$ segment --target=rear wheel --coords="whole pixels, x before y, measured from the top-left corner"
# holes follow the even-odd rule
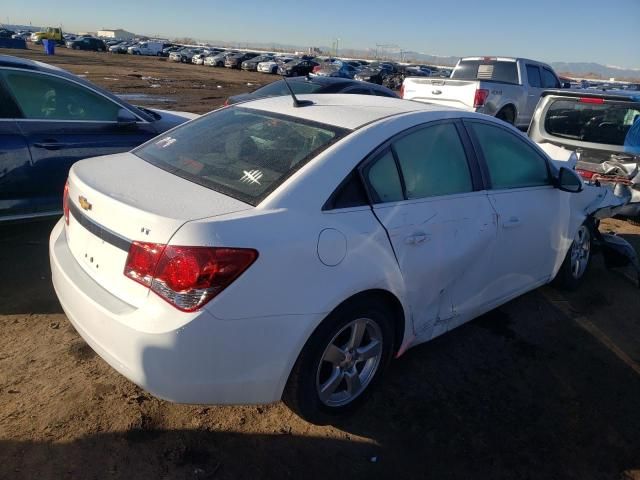
[[[560,288],[567,290],[574,290],[581,284],[590,265],[591,257],[592,235],[587,225],[583,224],[579,228],[556,277],[553,283]]]
[[[496,119],[497,118],[504,121],[509,124],[514,125],[515,121],[515,110],[510,106],[505,106],[507,107],[503,107],[496,115]]]
[[[330,420],[332,415],[338,415],[352,410],[364,401],[379,379],[389,362],[394,348],[393,313],[386,304],[373,297],[344,304],[327,317],[308,340],[291,373],[282,398],[286,405],[304,419],[313,423],[323,424]]]

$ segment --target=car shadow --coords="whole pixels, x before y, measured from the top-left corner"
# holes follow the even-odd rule
[[[369,476],[415,478],[465,478],[617,478],[624,472],[640,466],[640,410],[636,407],[640,392],[640,377],[606,348],[545,299],[544,294],[537,290],[433,341],[413,349],[393,363],[382,386],[357,413],[348,417],[329,418],[326,423],[352,435],[372,439],[379,448],[372,453],[381,460],[378,466],[359,463],[366,450],[355,455],[358,461],[348,463],[337,478]],[[331,456],[316,464],[298,453],[297,461],[310,465],[306,476],[334,476],[339,458]],[[143,353],[144,369],[170,361],[172,349],[150,348]],[[351,447],[336,447],[329,444],[321,447],[325,452],[311,455],[325,455],[333,449],[351,451]],[[252,463],[253,452],[247,452],[247,462]],[[303,445],[307,440],[301,437],[298,444]]]
[[[48,256],[48,243],[49,235],[58,218],[26,222],[19,222],[0,225],[0,315],[17,314],[39,314],[62,313],[62,309],[55,294],[51,281],[51,274]]]
[[[99,479],[234,479],[250,479],[319,478],[322,474],[326,478],[377,478],[383,471],[378,463],[370,462],[380,448],[363,442],[282,434],[262,435],[200,430],[138,429],[119,433],[98,433],[66,442],[57,443],[9,440],[0,440],[0,478],[16,480]]]

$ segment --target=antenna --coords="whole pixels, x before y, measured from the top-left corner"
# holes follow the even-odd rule
[[[283,80],[293,100],[293,107],[295,108],[314,105],[313,104],[313,102],[309,100],[298,100],[296,96],[288,83],[286,79],[287,78],[283,76]]]

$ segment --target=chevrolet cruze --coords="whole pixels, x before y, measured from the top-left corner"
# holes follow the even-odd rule
[[[91,347],[118,371],[154,395],[174,402],[208,404],[241,404],[283,401],[303,417],[316,422],[362,403],[392,358],[555,278],[567,286],[574,286],[583,278],[591,256],[591,231],[586,221],[595,203],[602,200],[601,188],[584,186],[572,169],[558,165],[524,135],[500,121],[479,114],[384,97],[352,95],[305,95],[294,101],[290,96],[263,99],[223,108],[167,132],[128,153],[92,158],[72,165],[64,195],[64,215],[51,233],[50,254],[54,287],[69,320]]]

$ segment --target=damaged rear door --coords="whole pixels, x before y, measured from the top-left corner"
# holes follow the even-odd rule
[[[411,129],[395,138],[375,156],[363,166],[361,172],[371,192],[374,213],[387,231],[405,281],[407,296],[410,303],[415,333],[422,339],[428,339],[447,331],[449,323],[456,315],[455,305],[461,296],[470,297],[470,302],[483,302],[483,283],[492,275],[490,254],[496,235],[493,210],[482,187],[475,157],[469,163],[465,146],[459,132],[460,125],[452,121],[431,123]],[[462,283],[466,286],[463,292],[459,291]],[[467,281],[460,283],[462,276]]]

